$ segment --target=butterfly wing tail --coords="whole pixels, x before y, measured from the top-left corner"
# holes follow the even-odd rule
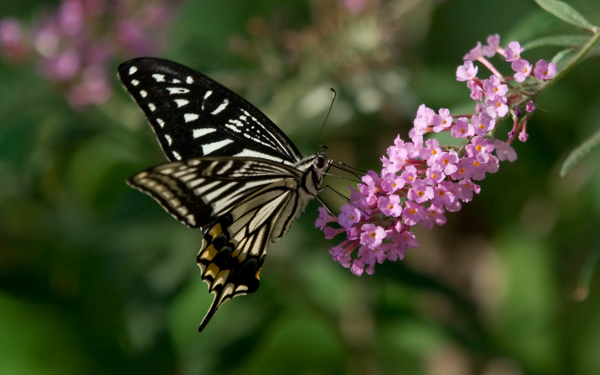
[[[255,264],[248,263],[240,266],[240,270],[221,270],[222,275],[220,279],[210,282],[210,276],[203,276],[204,281],[209,284],[209,288],[214,295],[214,298],[210,308],[199,326],[199,332],[202,332],[213,316],[223,303],[237,296],[252,293],[258,289],[259,283],[258,275],[261,269],[257,269],[251,276],[252,269],[256,269],[256,262],[251,262]],[[219,281],[225,279],[221,284]],[[246,276],[242,276],[245,272]],[[214,284],[219,283],[218,286]]]
[[[198,329],[198,332],[202,332],[218,309],[220,305],[218,304],[217,303],[217,296],[215,295],[213,302],[209,310],[203,319]]]
[[[219,236],[222,232],[222,228],[227,229],[226,223],[222,220],[210,228],[205,235],[205,242],[197,257],[197,262],[201,272],[202,280],[208,284],[210,293],[214,294],[214,298],[210,308],[199,327],[199,333],[203,330],[216,312],[223,303],[237,296],[253,293],[259,288],[259,275],[264,258],[250,255],[242,259],[235,254],[234,245],[223,240],[226,236]],[[212,237],[211,233],[217,236]]]

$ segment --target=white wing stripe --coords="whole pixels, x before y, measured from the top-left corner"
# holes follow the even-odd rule
[[[210,114],[215,115],[221,112],[228,106],[229,102],[229,100],[228,99],[224,99],[224,101]]]
[[[199,117],[199,115],[194,113],[185,113],[184,115],[184,119],[186,123],[191,122],[198,119]]]
[[[227,139],[220,141],[202,145],[203,156],[204,155],[208,155],[215,151],[216,151],[234,142],[232,139]]]
[[[259,226],[271,217],[278,208],[281,203],[289,197],[289,192],[285,192],[267,204],[260,208],[254,217],[248,224],[248,228],[251,233]]]
[[[169,92],[169,94],[185,94],[189,92],[190,90],[186,88],[178,87],[168,87],[167,89]]]
[[[188,183],[188,187],[192,188],[192,189],[198,185],[199,185],[205,182],[207,180],[203,178],[199,178],[195,180]]]
[[[212,202],[222,194],[222,193],[226,191],[233,186],[239,183],[237,182],[231,182],[227,184],[203,196],[204,200],[205,198],[207,202]],[[219,203],[218,199],[215,205],[216,205],[220,204]]]
[[[282,162],[282,161],[288,165],[292,165],[294,163],[291,163],[285,160],[266,154],[256,151],[248,149],[243,149],[242,151],[234,155],[236,157],[255,157],[259,158],[266,159],[278,162]]]
[[[202,128],[198,129],[193,129],[193,138],[199,138],[211,133],[216,132],[217,129],[215,128]]]
[[[213,181],[213,182],[195,189],[194,192],[197,195],[201,196],[205,193],[204,192],[214,187],[220,183],[220,181]]]
[[[188,100],[184,99],[176,99],[174,100],[178,107],[181,107],[186,105],[190,102]]]

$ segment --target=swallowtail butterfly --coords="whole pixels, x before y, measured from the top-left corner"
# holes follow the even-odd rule
[[[331,162],[322,151],[304,158],[286,135],[265,115],[247,101],[215,81],[192,69],[171,61],[153,58],[137,58],[121,64],[118,69],[118,76],[124,87],[141,109],[154,132],[169,162],[138,173],[127,181],[129,185],[149,195],[174,217],[189,227],[203,229],[203,243],[197,258],[202,278],[214,295],[213,302],[198,330],[203,330],[213,315],[224,302],[237,296],[255,292],[259,286],[259,276],[270,241],[275,242],[285,235],[311,199],[321,191],[321,181]]]

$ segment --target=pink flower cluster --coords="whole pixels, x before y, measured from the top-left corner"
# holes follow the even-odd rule
[[[486,174],[498,172],[500,160],[514,161],[518,157],[510,144],[516,129],[525,134],[526,117],[536,108],[523,87],[509,86],[513,82],[523,83],[531,74],[532,66],[520,57],[522,50],[518,42],[511,42],[504,51],[499,47],[500,39],[498,35],[491,35],[486,46],[479,44],[464,57],[465,63],[457,68],[457,81],[466,81],[472,99],[476,101],[475,114],[453,116],[448,109],[443,108],[436,112],[424,105],[420,105],[409,136],[412,142],[405,142],[398,136],[382,158],[382,168],[380,173],[369,171],[351,194],[349,203],[341,207],[341,212],[337,217],[329,214],[327,209],[321,206],[315,226],[323,230],[328,240],[341,233],[346,237],[339,245],[329,248],[333,258],[358,276],[365,272],[373,275],[375,264],[402,259],[407,249],[418,247],[418,242],[411,228],[418,224],[427,229],[446,224],[446,211],[460,211],[462,203],[471,201],[474,193],[480,194],[480,186],[472,182],[484,179]],[[511,77],[502,77],[487,59],[497,53],[503,55],[516,73]],[[515,120],[507,142],[493,138],[496,126],[510,112]],[[556,75],[556,64],[539,60],[533,72],[539,83]],[[437,139],[431,137],[424,142],[424,134],[432,132],[437,133],[449,131],[452,137],[464,140],[464,146],[442,146]],[[477,76],[478,69],[473,63],[474,59],[481,62],[494,73],[488,79],[480,80]],[[520,105],[524,105],[527,116],[522,116]],[[521,142],[527,138],[519,135]],[[528,87],[536,86],[532,82]]]
[[[62,0],[55,12],[41,17],[35,21],[32,30],[26,30],[17,19],[9,17],[0,20],[0,51],[4,60],[14,63],[21,63],[32,57],[36,60],[38,70],[43,77],[53,82],[64,93],[72,107],[80,108],[105,102],[111,94],[111,87],[108,77],[113,77],[111,60],[118,56],[122,58],[156,54],[161,44],[158,39],[164,34],[164,29],[172,17],[173,6],[163,0],[134,1],[112,0],[100,1],[96,0]]]

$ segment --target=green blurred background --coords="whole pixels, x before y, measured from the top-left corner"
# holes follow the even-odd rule
[[[226,303],[201,335],[196,329],[212,300],[194,262],[203,235],[176,222],[148,197],[127,187],[124,180],[138,171],[166,160],[139,110],[117,83],[116,65],[138,54],[114,40],[122,30],[112,22],[126,13],[146,22],[148,45],[142,51],[179,62],[206,73],[247,98],[276,122],[305,155],[314,152],[317,136],[330,101],[329,86],[337,89],[338,97],[321,139],[329,156],[365,170],[381,168],[379,159],[398,133],[406,139],[418,105],[450,108],[453,113],[473,112],[467,89],[453,78],[464,54],[490,34],[501,33],[503,46],[515,39],[524,42],[543,35],[577,33],[574,29],[540,10],[533,1],[297,0],[151,2],[95,1],[103,13],[100,30],[92,30],[111,52],[102,61],[110,94],[91,105],[75,105],[66,98],[76,79],[53,80],[39,67],[45,51],[35,44],[22,54],[5,54],[0,62],[0,374],[428,374],[437,375],[600,374],[600,281],[596,263],[600,249],[600,174],[596,173],[598,150],[587,155],[562,179],[557,172],[566,154],[593,133],[600,123],[600,80],[598,57],[588,59],[540,98],[527,143],[514,142],[518,161],[502,163],[499,172],[481,181],[482,193],[456,213],[449,213],[447,225],[429,230],[415,229],[421,246],[409,250],[404,261],[377,265],[375,275],[358,277],[331,260],[327,249],[341,240],[326,241],[314,225],[318,204],[313,201],[288,235],[270,248],[258,293]],[[29,34],[67,2],[2,0],[0,18],[15,17]],[[597,25],[600,21],[598,0],[568,1]],[[558,50],[547,48],[525,54],[529,61],[552,57]],[[152,4],[168,12],[165,22],[141,12]],[[344,192],[349,182],[333,180],[327,182]],[[333,207],[344,203],[327,193],[323,198]],[[511,124],[504,123],[496,135],[504,140]]]

